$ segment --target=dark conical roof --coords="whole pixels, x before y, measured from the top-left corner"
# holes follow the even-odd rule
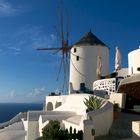
[[[106,46],[103,42],[96,37],[91,31],[91,29],[89,32],[76,43],[74,44],[77,45],[99,45]]]

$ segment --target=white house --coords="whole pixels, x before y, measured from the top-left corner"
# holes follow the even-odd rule
[[[129,53],[128,56],[128,63],[129,71],[129,75],[136,74],[140,73],[140,64],[139,59],[140,61],[140,48],[135,50],[134,50]]]

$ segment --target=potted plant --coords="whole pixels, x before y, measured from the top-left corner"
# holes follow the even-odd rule
[[[93,96],[89,96],[89,99],[86,99],[85,97],[84,104],[85,104],[87,108],[86,112],[93,111],[97,110],[98,109],[102,106],[103,102],[103,100]]]

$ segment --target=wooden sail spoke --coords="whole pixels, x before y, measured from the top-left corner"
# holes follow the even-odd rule
[[[60,48],[37,48],[37,50],[60,50]]]

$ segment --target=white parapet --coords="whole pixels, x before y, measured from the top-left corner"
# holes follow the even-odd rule
[[[140,64],[138,60],[140,60],[140,49],[138,49],[131,51],[128,55],[128,61],[129,71],[129,75],[136,74],[140,73],[140,71],[138,71],[138,69],[140,66]]]
[[[39,125],[38,121],[28,121],[28,128],[26,140],[33,140],[39,137]]]
[[[86,112],[86,107],[83,101],[84,101],[84,99],[89,97],[90,95],[91,94],[86,94],[82,93],[84,94],[80,93],[82,94],[73,94],[69,95],[53,96],[47,96],[46,99],[46,108],[48,108],[48,105],[52,104],[53,108],[53,111],[72,111],[78,114],[78,115],[85,114]],[[57,102],[60,102],[62,105],[56,108],[55,107],[55,106]]]
[[[140,121],[133,121],[132,123],[132,127],[133,137],[140,137]]]
[[[93,121],[89,120],[84,120],[84,138],[82,139],[87,140],[94,140],[94,134],[92,134],[92,129],[95,130],[93,126],[94,126]]]
[[[97,136],[95,137],[104,135],[108,134],[109,130],[111,127],[113,120],[113,107],[112,103],[108,102],[106,102],[103,107],[102,107],[99,109],[95,111],[90,112],[87,114],[89,118],[89,119],[93,121],[93,127],[95,130],[95,136]]]
[[[104,79],[98,80],[93,83],[93,90],[103,90],[107,92],[109,94],[111,94],[115,92],[116,90],[116,78],[111,78],[107,79]]]
[[[128,72],[128,68],[122,68],[122,69],[117,71],[118,75],[118,77],[122,77],[127,78],[128,74],[129,76]]]
[[[63,95],[59,96],[46,96],[45,106],[46,104],[45,109],[45,111],[50,111],[55,109],[56,107],[57,102],[58,103],[61,103],[61,105],[64,104],[67,97],[67,95]]]

